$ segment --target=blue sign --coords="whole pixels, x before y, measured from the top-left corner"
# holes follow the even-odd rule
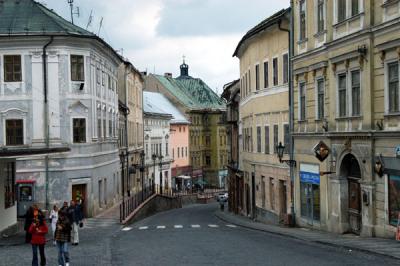
[[[301,171],[300,174],[300,181],[304,183],[308,183],[315,184],[319,185],[320,183],[320,175],[315,173],[305,172]]]

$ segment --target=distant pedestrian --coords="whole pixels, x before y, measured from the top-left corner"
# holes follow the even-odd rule
[[[72,234],[71,239],[72,245],[78,245],[79,243],[79,226],[81,222],[82,218],[81,206],[76,204],[74,200],[71,200],[70,205],[68,209],[68,217],[70,220],[72,227]]]
[[[32,266],[38,266],[38,250],[39,248],[40,256],[40,265],[42,266],[46,265],[45,248],[46,239],[46,235],[48,231],[48,228],[45,222],[43,214],[38,212],[38,214],[34,219],[29,229],[29,233],[33,234],[32,235],[32,239],[31,240],[33,256],[32,262]]]
[[[70,242],[71,238],[71,225],[66,212],[62,210],[60,210],[58,214],[58,220],[56,225],[56,229],[55,236],[58,252],[58,264],[61,266],[69,266],[69,261],[70,261],[68,249],[68,242]]]
[[[68,208],[68,202],[66,201],[64,201],[63,205],[60,210],[62,210],[66,212]]]
[[[56,245],[55,236],[56,226],[58,218],[58,208],[55,204],[53,207],[53,208],[50,213],[49,220],[50,218],[52,232],[53,238],[53,244]]]

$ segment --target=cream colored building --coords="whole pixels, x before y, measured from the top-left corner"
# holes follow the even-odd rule
[[[399,73],[400,45],[400,2],[378,0],[372,1],[356,0],[310,1],[294,1],[292,8],[294,16],[294,53],[293,64],[294,86],[294,152],[297,163],[295,181],[296,222],[300,225],[340,233],[350,232],[367,236],[393,237],[400,207],[400,160],[396,158],[396,147],[400,144]],[[315,149],[322,154],[329,151],[329,156],[322,162],[316,158]],[[374,168],[384,164],[385,171],[382,177],[374,172]]]
[[[255,217],[259,220],[277,223],[284,221],[290,211],[290,192],[291,186],[288,166],[279,162],[275,149],[279,142],[289,146],[289,106],[288,86],[289,74],[288,70],[289,58],[289,33],[288,35],[290,9],[280,11],[263,21],[248,32],[239,43],[234,54],[240,61],[240,83],[239,132],[242,144],[240,148],[240,169],[244,175],[244,203],[243,214]]]

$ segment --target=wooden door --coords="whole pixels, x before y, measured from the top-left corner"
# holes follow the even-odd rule
[[[87,217],[87,191],[86,184],[79,184],[75,185],[72,185],[72,199],[76,201],[80,199],[82,202],[83,207],[83,211],[84,217]]]
[[[360,234],[361,228],[361,188],[358,179],[354,179],[349,177],[348,182],[349,197],[348,198],[348,210],[349,220],[350,230],[351,232],[356,234]]]

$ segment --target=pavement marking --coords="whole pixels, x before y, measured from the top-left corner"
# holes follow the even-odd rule
[[[237,226],[236,225],[228,224],[225,226],[232,228],[236,228]]]
[[[174,228],[178,229],[182,229],[184,227],[181,225],[174,225]]]
[[[155,228],[160,229],[165,229],[167,227],[165,226],[158,226]]]
[[[139,227],[139,230],[144,230],[148,229],[148,226],[143,226]]]
[[[132,227],[125,227],[121,230],[124,231],[128,231],[132,230]]]
[[[220,226],[213,224],[209,224],[208,226],[212,228],[216,228]]]
[[[196,224],[190,226],[193,228],[200,228],[200,225]]]

